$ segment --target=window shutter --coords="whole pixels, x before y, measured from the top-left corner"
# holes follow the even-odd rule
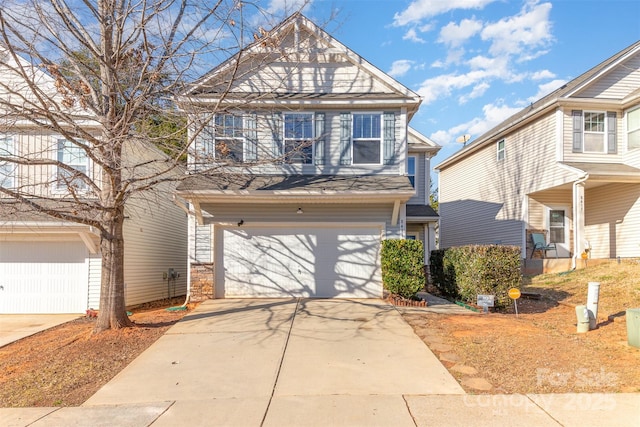
[[[340,165],[350,165],[352,160],[351,153],[351,113],[340,113]]]
[[[581,110],[572,110],[573,126],[573,141],[572,152],[583,152],[583,116]]]
[[[392,112],[385,112],[383,122],[383,140],[384,164],[386,165],[393,164],[395,160],[395,114]]]
[[[607,112],[607,149],[609,154],[617,154],[617,123],[616,112]]]
[[[214,155],[215,137],[215,131],[213,117],[211,120],[206,123],[195,137],[193,146],[195,147],[195,162],[201,162],[209,157]],[[193,130],[196,131],[198,124],[193,125]]]
[[[245,161],[249,162],[253,162],[257,161],[257,114],[249,114],[244,117],[246,130],[245,133]]]
[[[272,119],[272,153],[275,158],[279,158],[283,156],[282,137],[282,115],[279,111],[273,114]]]
[[[315,113],[315,131],[314,154],[315,158],[314,161],[316,165],[323,165],[325,162],[325,113]]]

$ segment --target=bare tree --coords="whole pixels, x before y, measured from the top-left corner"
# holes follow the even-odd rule
[[[92,227],[99,234],[102,263],[101,293],[97,331],[129,326],[124,297],[124,239],[125,203],[138,193],[152,192],[158,185],[182,178],[185,153],[191,144],[186,135],[186,122],[171,100],[187,91],[184,86],[215,64],[232,57],[229,53],[239,52],[262,33],[252,30],[246,21],[262,22],[254,17],[267,14],[255,4],[231,0],[204,1],[178,0],[49,0],[0,1],[0,123],[3,133],[10,129],[35,129],[60,135],[63,142],[36,145],[20,152],[0,151],[0,164],[17,165],[31,177],[13,186],[0,185],[1,216],[31,212]],[[91,169],[74,164],[73,159],[90,158]]]

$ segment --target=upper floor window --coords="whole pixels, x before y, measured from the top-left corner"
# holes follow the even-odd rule
[[[381,114],[377,113],[367,113],[367,114],[353,113],[353,131],[352,135],[353,149],[353,164],[381,164],[382,146],[382,125]]]
[[[408,159],[407,170],[407,174],[412,186],[415,188],[416,163],[416,157],[414,156],[409,156]]]
[[[605,130],[606,124],[604,112],[584,112],[584,152],[604,152],[605,143]]]
[[[244,151],[245,139],[245,133],[243,116],[230,114],[217,114],[214,121],[215,123],[215,158],[220,159],[229,160],[235,162],[243,162],[245,159]],[[208,150],[210,155],[213,148],[210,143]]]
[[[627,112],[627,138],[628,150],[640,148],[640,108]]]
[[[504,139],[497,141],[497,160],[499,161],[504,160],[506,155],[505,141]]]
[[[617,125],[616,112],[588,111],[572,110],[573,126],[573,152],[592,153],[609,153],[613,154],[617,153]]]
[[[16,166],[14,163],[0,160],[0,187],[10,188],[14,186],[15,182],[15,178],[14,173]],[[14,155],[14,146],[13,137],[6,135],[0,135],[0,158],[4,157],[5,158],[10,157]]]
[[[72,188],[76,190],[86,190],[88,187],[87,182],[83,179],[81,175],[87,176],[89,172],[89,159],[84,149],[78,145],[72,143],[65,139],[61,138],[57,140],[57,161],[70,167],[77,172],[65,169],[61,167],[57,167],[57,186],[59,189]]]
[[[313,160],[313,144],[314,134],[313,113],[283,113],[284,133],[283,147],[285,162],[289,163],[312,164]]]

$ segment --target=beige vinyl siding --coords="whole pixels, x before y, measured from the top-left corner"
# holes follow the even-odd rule
[[[69,194],[56,184],[57,173],[56,165],[17,165],[15,180],[15,186],[25,193],[38,197],[65,197]],[[57,143],[60,135],[23,128],[16,128],[7,133],[13,137],[14,147],[17,156],[25,157],[32,160],[38,160],[57,161]],[[99,169],[89,161],[89,176],[96,184],[100,186]]]
[[[640,86],[640,53],[636,53],[635,55],[618,65],[613,69],[596,80],[595,82],[581,90],[573,96],[581,98],[610,99],[622,99],[629,95],[629,93]]]
[[[624,158],[624,163],[630,166],[632,166],[640,169],[640,148],[627,152],[627,153]]]
[[[187,222],[185,212],[173,204],[168,197],[171,190],[168,185],[162,185],[153,192],[136,196],[127,203],[126,213],[129,218],[125,221],[125,263],[126,305],[133,305],[159,299],[186,294],[187,264]],[[170,268],[175,269],[180,275],[175,284],[171,283],[169,288],[167,280],[162,277]]]
[[[522,245],[524,230],[523,216],[525,195],[570,182],[572,174],[556,165],[555,143],[556,121],[554,111],[539,119],[539,120],[505,137],[505,160],[497,161],[497,141],[486,145],[471,156],[452,164],[440,171],[439,190],[441,224],[440,247],[447,247],[468,244],[498,244]]]
[[[626,151],[624,121],[622,110],[605,109],[595,106],[592,108],[582,108],[582,111],[600,111],[604,112],[611,111],[616,112],[617,148],[617,154],[610,154],[605,151],[601,153],[573,153],[573,121],[571,108],[563,110],[563,125],[562,129],[563,141],[563,157],[565,162],[583,162],[606,163],[620,163],[622,160]],[[604,148],[606,151],[606,134]]]
[[[550,206],[567,206],[570,210],[565,214],[572,220],[572,188],[566,189],[553,189],[530,195],[528,214],[528,228],[535,229],[543,229],[547,227],[546,220],[547,211]],[[573,229],[572,223],[568,225]]]
[[[396,226],[391,226],[391,217],[393,209],[393,204],[330,204],[274,203],[272,204],[201,204],[202,209],[212,214],[214,218],[205,218],[205,223],[209,222],[237,224],[242,219],[244,224],[259,223],[286,223],[292,226],[299,224],[302,226],[306,223],[324,223],[328,222],[345,223],[386,223],[386,238],[400,238],[404,237],[399,221]],[[303,210],[304,214],[296,214],[299,207]]]
[[[640,184],[624,184],[620,183],[600,186],[586,191],[585,196],[586,216],[585,220],[586,236],[592,247],[592,258],[640,257],[640,203]]]
[[[96,254],[89,254],[88,260],[89,270],[88,302],[87,307],[93,309],[98,309],[99,305],[101,286],[101,253]]]
[[[426,174],[429,173],[426,169],[425,161],[425,157],[424,153],[413,153],[409,152],[407,157],[412,157],[412,156],[416,158],[415,181],[415,188],[416,194],[410,198],[407,204],[418,205],[422,205],[426,204],[427,200],[427,196],[428,190],[426,187]]]

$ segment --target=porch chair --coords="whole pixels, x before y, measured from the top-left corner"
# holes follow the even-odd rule
[[[554,250],[556,260],[558,257],[556,243],[551,243],[547,244],[545,238],[544,234],[540,233],[531,233],[531,238],[533,243],[533,247],[530,258],[532,258],[536,250],[540,250],[543,251],[543,258],[546,258],[546,252],[549,250]]]

